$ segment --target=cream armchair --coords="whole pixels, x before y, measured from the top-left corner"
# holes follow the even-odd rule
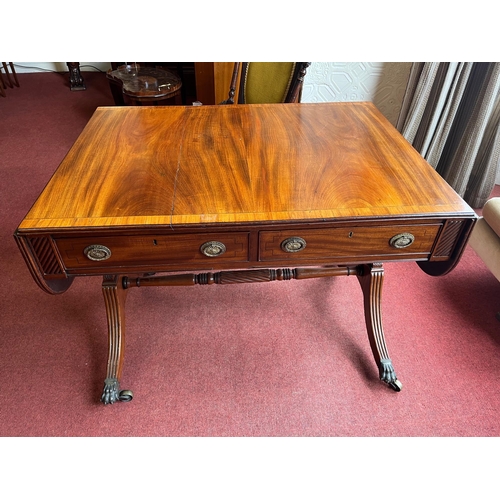
[[[483,208],[483,212],[482,216],[477,222],[472,232],[469,242],[470,245],[483,261],[496,278],[500,281],[500,197],[495,197],[487,201]],[[500,321],[500,312],[498,312],[497,317]]]

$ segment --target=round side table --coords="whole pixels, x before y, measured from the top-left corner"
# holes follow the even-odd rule
[[[165,101],[172,100],[172,104],[182,104],[181,93],[182,82],[180,78],[171,72],[163,69],[151,67],[146,67],[135,64],[119,66],[116,70],[108,70],[107,76],[116,105],[165,105],[170,104]]]

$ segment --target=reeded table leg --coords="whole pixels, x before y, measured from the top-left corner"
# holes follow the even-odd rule
[[[363,292],[364,298],[365,320],[371,348],[376,362],[379,368],[380,379],[385,382],[392,388],[397,391],[401,390],[402,384],[398,381],[390,358],[389,357],[384,335],[381,316],[381,301],[384,272],[382,264],[375,263],[373,264],[360,266],[362,272],[359,273],[358,278]]]
[[[108,351],[107,372],[101,401],[105,404],[112,404],[118,400],[125,401],[130,401],[133,396],[131,391],[119,391],[119,384],[123,367],[124,355],[125,331],[125,302],[127,290],[123,288],[122,276],[114,275],[104,275],[102,287],[105,302],[108,326]]]

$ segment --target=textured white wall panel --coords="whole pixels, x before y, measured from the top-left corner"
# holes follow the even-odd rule
[[[313,62],[308,69],[304,82],[302,97],[302,102],[372,101],[391,122],[396,124],[404,95],[412,63],[358,62]]]

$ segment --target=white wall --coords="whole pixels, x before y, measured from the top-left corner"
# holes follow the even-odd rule
[[[24,73],[44,71],[51,71],[62,72],[69,71],[66,62],[14,62],[16,72],[20,73]],[[109,62],[80,62],[80,66],[83,71],[106,71],[111,67]]]
[[[407,84],[412,63],[360,62],[313,62],[309,68],[306,74],[302,96],[302,102],[368,101],[372,101],[389,120],[392,124],[396,124]]]

